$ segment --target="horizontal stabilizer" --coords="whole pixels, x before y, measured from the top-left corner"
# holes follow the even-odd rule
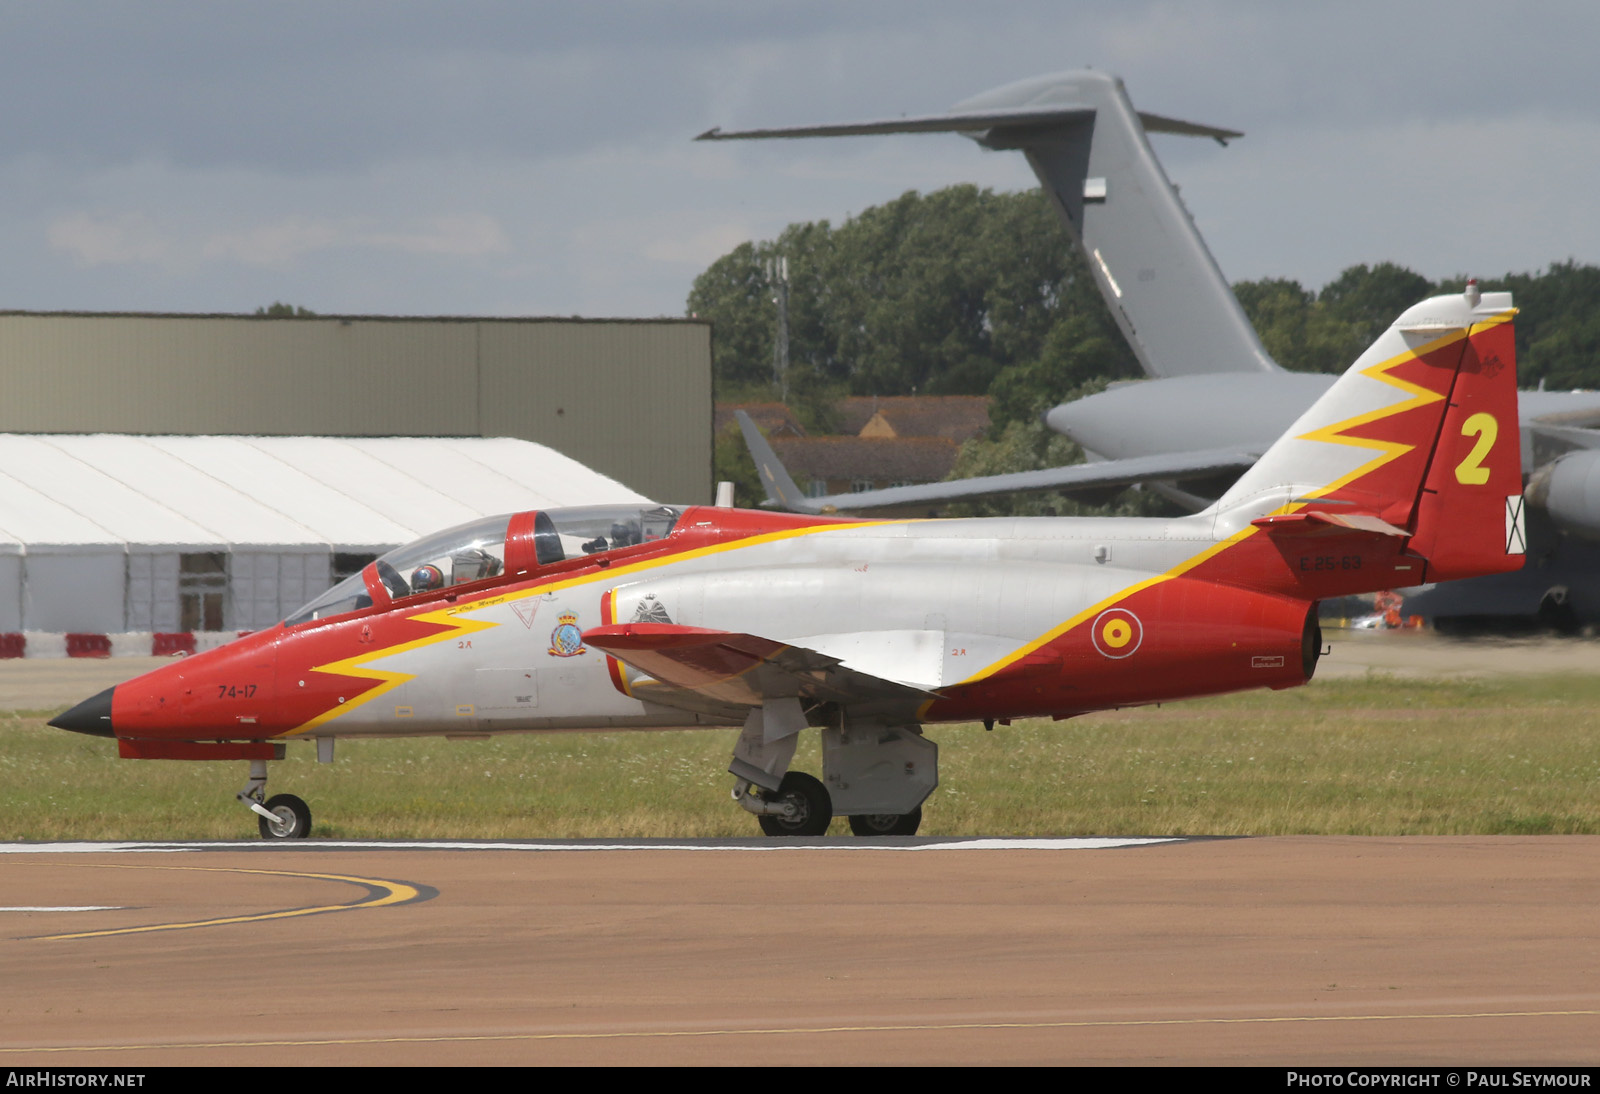
[[[1208,137],[1221,142],[1242,137],[1242,132],[1168,117],[1138,110],[1137,115],[1145,130],[1149,132],[1201,137]]]
[[[1040,126],[1066,124],[1091,119],[1096,111],[1090,106],[1050,106],[1017,108],[988,111],[956,112],[863,122],[726,131],[715,127],[697,136],[696,140],[774,139],[938,132],[979,132],[1001,126]]]
[[[777,139],[941,132],[973,133],[1002,128],[1039,128],[1077,123],[1094,118],[1095,107],[1053,105],[981,111],[965,111],[862,122],[725,131],[716,126],[697,136],[696,140],[726,140]],[[1136,114],[1147,132],[1203,137],[1224,141],[1244,136],[1242,132],[1182,120],[1140,111]]]
[[[1353,531],[1403,538],[1411,533],[1386,521],[1373,513],[1332,513],[1320,511],[1300,511],[1294,513],[1270,515],[1252,521],[1253,525],[1264,528],[1270,534],[1301,536],[1327,535]]]
[[[632,623],[591,628],[583,633],[584,642],[668,686],[691,691],[720,702],[752,706],[777,698],[800,697],[810,700],[859,705],[877,700],[914,700],[934,697],[934,693],[846,668],[838,658],[752,634],[666,624]]]

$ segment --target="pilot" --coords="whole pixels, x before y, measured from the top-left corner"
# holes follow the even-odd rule
[[[416,568],[411,575],[411,588],[413,593],[422,593],[443,587],[444,581],[442,572],[436,565],[426,564]]]
[[[480,548],[468,547],[457,552],[452,556],[453,584],[460,584],[498,576],[501,570],[501,560],[494,555]]]

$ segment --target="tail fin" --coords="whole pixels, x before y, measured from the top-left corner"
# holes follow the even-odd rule
[[[1509,294],[1484,294],[1485,306],[1491,297],[1506,297],[1501,312],[1475,321],[1467,340],[1439,440],[1420,495],[1411,550],[1428,559],[1425,580],[1436,581],[1518,569],[1523,564],[1526,542],[1514,336]]]
[[[1119,77],[1085,69],[1037,77],[1005,85],[959,103],[949,113],[868,122],[737,131],[710,130],[696,139],[731,140],[937,132],[958,132],[993,150],[1022,150],[1055,209],[1084,256],[1111,314],[1148,375],[1159,377],[1233,371],[1277,371],[1151,148],[1147,132],[1210,137],[1224,144],[1242,133],[1135,110]]]
[[[1433,581],[1518,569],[1523,551],[1521,456],[1512,319],[1515,314],[1509,293],[1480,293],[1472,282],[1464,294],[1431,298],[1407,310],[1214,506],[1218,535],[1229,535],[1252,522],[1269,526],[1310,520],[1408,538],[1408,551],[1427,560],[1424,580]]]

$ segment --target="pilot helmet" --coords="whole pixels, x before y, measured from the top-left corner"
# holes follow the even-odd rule
[[[442,587],[444,583],[442,571],[436,565],[426,564],[416,568],[411,575],[411,584],[413,592],[424,592]]]

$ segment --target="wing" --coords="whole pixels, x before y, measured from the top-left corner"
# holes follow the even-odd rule
[[[641,687],[641,696],[668,705],[699,709],[709,703],[722,707],[753,707],[775,698],[798,698],[811,702],[848,703],[855,707],[920,703],[936,697],[936,693],[845,667],[839,658],[751,634],[665,624],[633,623],[590,628],[583,635],[585,644],[598,649],[653,679],[654,684]]]
[[[1072,465],[1046,469],[808,498],[799,490],[759,430],[742,410],[736,414],[767,494],[767,505],[797,512],[826,513],[950,502],[1013,492],[1053,490],[1073,494],[1155,480],[1179,480],[1229,472],[1241,472],[1252,465],[1260,454],[1232,448],[1172,453]]]

